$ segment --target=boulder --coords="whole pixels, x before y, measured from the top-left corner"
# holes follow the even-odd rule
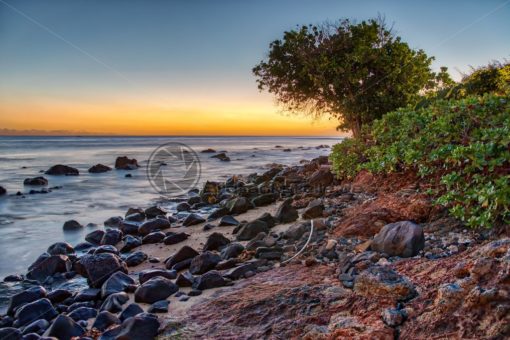
[[[238,197],[230,200],[226,203],[226,207],[230,215],[231,214],[241,214],[249,210],[252,206],[245,197]]]
[[[217,225],[222,226],[235,226],[239,225],[239,221],[234,218],[234,217],[230,215],[226,215],[221,218],[219,224]]]
[[[216,158],[220,160],[220,161],[224,161],[225,162],[230,161],[230,158],[223,152],[221,153],[219,153],[215,155],[211,156],[211,158]]]
[[[87,288],[78,292],[74,298],[74,302],[80,302],[95,301],[99,299],[101,293],[101,289],[95,288]]]
[[[256,219],[265,222],[268,226],[269,228],[273,228],[276,224],[277,221],[275,219],[270,213],[266,212],[260,216]]]
[[[196,278],[193,283],[192,287],[195,289],[203,290],[220,287],[226,286],[227,282],[219,272],[214,270],[206,273]]]
[[[43,298],[26,304],[17,309],[14,318],[15,318],[13,326],[18,328],[29,324],[39,319],[45,319],[49,321],[53,319],[58,314],[49,300],[45,298]]]
[[[7,192],[7,191],[4,187],[0,186],[0,196],[2,196],[6,194]]]
[[[142,284],[154,277],[163,277],[171,280],[176,278],[177,276],[176,271],[172,270],[158,269],[148,269],[140,272],[138,278],[139,276],[139,282]]]
[[[312,187],[318,188],[322,190],[333,182],[334,178],[334,175],[333,175],[328,167],[323,167],[316,171],[309,177],[308,182]]]
[[[69,243],[63,242],[57,242],[48,247],[47,252],[51,255],[66,255],[74,253],[74,249]]]
[[[94,247],[94,245],[88,242],[79,242],[74,248],[75,251],[77,252],[81,252],[89,249]]]
[[[142,245],[142,241],[138,238],[131,235],[125,235],[122,241],[122,246],[120,250],[123,253],[131,251],[133,249]]]
[[[119,251],[118,250],[115,246],[109,245],[103,245],[96,248],[92,251],[89,251],[89,253],[96,254],[107,253],[111,253],[117,255],[119,255]]]
[[[163,210],[157,206],[153,206],[148,208],[144,211],[144,212],[147,218],[155,218],[159,216],[166,216],[167,211]]]
[[[266,206],[267,205],[271,204],[276,201],[277,198],[275,194],[271,193],[267,193],[257,196],[251,200],[252,205],[256,207]]]
[[[322,217],[324,209],[324,205],[321,199],[316,199],[311,201],[305,209],[302,215],[303,220],[304,219],[311,219],[315,218]]]
[[[171,268],[177,263],[187,259],[191,259],[200,254],[195,250],[189,246],[184,246],[178,250],[175,254],[165,261],[166,266],[167,268]]]
[[[40,261],[38,261],[30,266],[30,270],[27,274],[27,278],[34,280],[43,281],[57,273],[63,273],[68,271],[72,269],[72,264],[68,257],[64,255],[51,255]]]
[[[75,220],[68,220],[70,221],[66,221],[63,226],[63,230],[67,231],[71,231],[78,230],[82,229],[84,227],[80,223]]]
[[[93,255],[87,254],[81,257],[75,266],[78,273],[88,279],[89,285],[93,288],[98,288],[112,275],[116,272],[120,271],[127,274],[127,265],[117,256],[110,253],[102,253]]]
[[[182,202],[178,204],[177,203],[176,210],[179,212],[185,211],[189,211],[191,208],[190,204],[189,204],[186,202]]]
[[[4,328],[0,328],[0,339],[4,340],[22,340],[23,338],[21,331],[15,328],[11,327],[6,327]],[[0,188],[0,196],[1,194],[1,186]]]
[[[160,323],[155,315],[147,313],[141,313],[127,319],[122,323],[120,332],[115,339],[121,340],[136,339],[146,339],[148,340],[156,338],[160,325]]]
[[[138,235],[139,223],[125,220],[119,225],[118,229],[124,233],[122,234]]]
[[[101,311],[97,316],[92,326],[93,330],[94,328],[102,332],[104,331],[111,326],[121,324],[121,320],[114,314],[110,312],[106,311]]]
[[[27,289],[11,296],[9,300],[9,303],[7,307],[7,315],[13,315],[16,310],[22,306],[28,303],[38,300],[47,296],[47,293],[45,288],[41,286],[35,286]]]
[[[212,221],[224,216],[228,214],[229,212],[229,210],[225,207],[220,207],[212,212],[208,217],[207,219],[208,221]]]
[[[129,267],[137,266],[147,260],[148,256],[146,253],[139,251],[136,252],[128,256],[125,260],[126,265]]]
[[[231,241],[222,234],[217,232],[214,232],[208,236],[207,240],[203,248],[204,251],[211,250],[209,251],[215,250],[219,250],[231,242]]]
[[[292,206],[292,199],[290,198],[282,202],[277,211],[275,215],[275,219],[280,223],[289,223],[295,221],[298,217],[298,213],[296,209]]]
[[[105,222],[104,220],[104,224],[106,227],[115,228],[119,228],[122,222],[123,222],[123,218],[120,216],[115,216],[108,218]]]
[[[70,291],[66,289],[55,289],[47,294],[47,298],[49,299],[52,304],[59,303],[65,300],[73,295],[74,294]]]
[[[44,334],[45,337],[52,337],[56,338],[60,340],[70,340],[75,337],[79,337],[85,333],[85,329],[68,316],[61,314],[55,320],[52,324],[46,331]]]
[[[377,296],[392,299],[396,301],[405,301],[416,296],[417,293],[413,284],[406,278],[402,276],[387,266],[372,266],[355,276],[354,285],[354,289],[357,293],[369,297]]]
[[[244,246],[242,244],[238,243],[231,243],[221,250],[221,258],[225,260],[238,257],[244,250]]]
[[[240,241],[246,241],[250,240],[262,232],[267,233],[269,232],[269,228],[267,224],[264,222],[260,220],[255,220],[250,222],[249,222],[242,226],[236,236],[236,239]]]
[[[101,288],[101,295],[103,299],[112,294],[126,291],[129,287],[135,284],[135,281],[131,277],[126,274],[122,272],[118,271],[109,277],[103,284]]]
[[[88,171],[90,173],[102,173],[107,172],[112,170],[112,168],[108,166],[101,164],[96,164],[89,168]]]
[[[138,168],[139,166],[136,159],[130,159],[126,156],[121,156],[123,157],[117,157],[115,163],[115,169],[124,170],[133,170]]]
[[[90,243],[95,245],[99,245],[105,233],[103,230],[96,230],[89,233],[85,236],[85,240]]]
[[[202,274],[206,272],[215,268],[216,264],[221,261],[221,257],[218,255],[209,251],[204,251],[203,253],[193,258],[191,262],[189,270],[191,274],[197,275]]]
[[[52,175],[57,175],[74,176],[79,175],[79,173],[78,169],[68,166],[59,164],[53,166],[45,172],[45,174]]]
[[[142,244],[153,244],[162,242],[165,239],[166,235],[166,234],[160,231],[156,231],[158,232],[153,232],[143,237],[142,242]]]
[[[296,241],[300,239],[303,235],[305,233],[310,231],[311,227],[309,223],[297,223],[292,225],[286,230],[285,230],[282,236],[284,239]]]
[[[123,321],[129,318],[144,312],[142,308],[137,304],[135,303],[131,303],[122,311],[119,317],[121,321]]]
[[[110,245],[114,246],[122,240],[123,235],[122,231],[121,231],[117,229],[108,229],[104,234],[100,242],[101,245]]]
[[[41,334],[50,326],[50,322],[44,319],[40,319],[33,322],[26,326],[22,329],[22,333],[26,335],[24,336],[23,340],[26,340],[26,336],[27,335],[31,333]],[[10,338],[8,337],[7,336],[6,340]],[[3,338],[0,337],[0,339],[5,339]]]
[[[225,273],[223,276],[232,280],[237,280],[246,276],[246,274],[250,272],[254,272],[256,270],[256,266],[252,263],[248,263],[232,268]]]
[[[129,297],[127,293],[123,292],[118,292],[120,293],[115,293],[110,295],[105,299],[100,308],[100,311],[107,311],[112,313],[116,313],[122,310],[122,306],[129,300]]]
[[[166,234],[166,236],[163,241],[166,245],[170,245],[178,243],[183,241],[187,239],[190,235],[184,232],[176,233],[171,232],[171,233]]]
[[[402,221],[385,225],[381,230],[374,238],[371,245],[372,250],[385,253],[391,256],[411,257],[417,255],[420,251],[424,249],[425,241],[423,230],[419,225],[409,221]]]
[[[143,283],[143,284],[136,289],[135,294],[135,302],[149,303],[153,303],[157,301],[166,299],[171,295],[175,293],[179,290],[178,286],[168,279],[161,277],[155,277]]]
[[[168,219],[164,218],[156,218],[149,220],[141,224],[138,229],[138,233],[142,235],[148,235],[148,234],[157,230],[162,230],[170,228],[170,223]]]
[[[191,287],[194,281],[194,277],[189,271],[185,271],[185,272],[179,274],[175,282],[179,287]]]
[[[170,302],[166,300],[162,300],[154,303],[149,307],[148,312],[151,313],[167,313],[168,311],[168,307]]]
[[[48,185],[48,180],[45,178],[41,176],[37,176],[39,177],[30,178],[26,178],[23,183],[24,185],[33,186],[44,186]]]
[[[81,307],[74,310],[70,313],[69,312],[68,316],[75,321],[86,320],[97,317],[97,310],[93,308],[87,307]]]
[[[205,222],[205,219],[199,215],[194,213],[191,213],[185,218],[182,224],[184,225],[182,226],[189,226],[199,224]]]
[[[201,153],[216,153],[216,152],[215,150],[211,148],[206,148],[208,149],[201,150]]]
[[[125,219],[127,221],[137,222],[141,222],[145,220],[145,215],[142,211],[142,213],[134,213],[126,216]]]

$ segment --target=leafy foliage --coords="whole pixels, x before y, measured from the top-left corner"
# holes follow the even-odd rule
[[[268,57],[253,68],[253,72],[257,77],[258,87],[275,95],[279,103],[288,111],[298,113],[307,113],[315,117],[326,115],[341,122],[340,130],[352,130],[355,136],[359,135],[362,127],[388,112],[417,101],[421,91],[447,81],[444,68],[438,75],[431,71],[430,65],[433,58],[427,56],[423,50],[413,50],[387,27],[382,20],[373,19],[356,24],[346,19],[336,24],[325,24],[321,27],[313,26],[304,26],[296,30],[285,32],[282,40],[276,40],[271,43]]]
[[[381,119],[374,122],[363,138],[349,139],[335,146],[331,155],[334,171],[342,178],[350,178],[363,168],[374,173],[402,171],[417,171],[424,179],[440,183],[431,193],[437,198],[436,202],[449,208],[451,213],[472,227],[490,227],[495,224],[510,223],[510,97],[488,94],[482,97],[470,97],[460,100],[439,100],[422,109],[406,108],[400,109],[387,114]]]

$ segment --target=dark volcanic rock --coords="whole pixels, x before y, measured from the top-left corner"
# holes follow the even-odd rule
[[[21,331],[15,328],[11,327],[7,327],[5,328],[0,328],[0,339],[5,340],[22,340],[23,338]],[[0,194],[1,196],[1,191]]]
[[[184,260],[193,258],[199,254],[198,252],[189,246],[184,246],[181,248],[172,256],[166,261],[165,262],[167,268],[172,268],[175,264]]]
[[[40,286],[35,286],[29,288],[14,295],[10,297],[9,303],[7,309],[7,315],[13,315],[16,310],[23,305],[40,299],[46,297],[47,293],[44,287]]]
[[[100,244],[103,237],[105,233],[103,230],[96,230],[89,233],[85,236],[85,240],[91,243],[91,244],[98,245]]]
[[[166,234],[160,231],[158,232],[153,232],[145,236],[142,240],[142,244],[153,244],[161,242],[165,239],[166,235]]]
[[[166,245],[170,245],[178,243],[183,241],[187,239],[190,235],[186,233],[183,232],[179,233],[175,233],[171,232],[173,233],[168,233],[163,241]]]
[[[112,170],[112,168],[108,166],[101,164],[96,164],[88,169],[88,172],[91,173],[102,173],[107,172]]]
[[[87,288],[78,292],[74,299],[75,302],[79,302],[94,301],[99,299],[101,293],[101,289],[95,288]]]
[[[321,168],[315,172],[309,177],[308,182],[311,186],[321,188],[328,186],[333,182],[334,178],[334,177],[330,170],[326,168]]]
[[[182,224],[184,225],[182,226],[190,226],[205,222],[205,219],[200,216],[200,215],[193,213],[191,214],[189,214],[184,220]]]
[[[3,280],[3,282],[16,282],[23,281],[23,276],[18,274],[13,274],[6,276]]]
[[[227,282],[221,275],[218,271],[210,271],[196,278],[193,283],[192,287],[195,289],[203,290],[208,289],[225,286]]]
[[[321,199],[314,199],[316,200],[311,201],[305,209],[302,215],[303,220],[304,219],[311,219],[315,218],[322,217],[323,212],[324,208],[324,205]]]
[[[84,227],[80,223],[74,220],[68,220],[70,221],[66,221],[63,226],[63,230],[69,231],[82,229]]]
[[[248,264],[243,264],[239,266],[233,268],[227,271],[223,276],[232,280],[237,280],[241,278],[245,277],[246,273],[250,272],[254,272],[256,270],[256,266],[252,263],[246,263]]]
[[[258,196],[252,199],[252,203],[255,207],[259,207],[264,206],[271,204],[276,201],[276,195],[272,193],[267,193]]]
[[[419,225],[409,221],[402,221],[385,225],[381,230],[374,238],[371,247],[372,250],[385,253],[391,256],[411,257],[417,255],[419,251],[424,249],[425,241],[423,230]]]
[[[45,337],[54,337],[60,340],[70,340],[74,337],[79,337],[85,333],[85,329],[78,324],[70,317],[62,314],[58,316],[52,324],[46,331],[44,334]]]
[[[279,223],[289,223],[295,221],[298,217],[298,213],[296,209],[292,206],[292,199],[289,198],[284,201],[279,207],[276,213],[275,218]]]
[[[123,157],[117,157],[115,163],[115,167],[116,169],[125,170],[133,170],[138,168],[139,166],[136,159],[130,159],[125,156],[121,156]]]
[[[119,317],[121,321],[123,321],[129,318],[144,312],[142,308],[137,304],[135,303],[131,303],[122,311]]]
[[[87,250],[94,247],[94,245],[88,242],[80,242],[82,243],[78,243],[74,248],[75,251],[79,252]]]
[[[122,240],[123,232],[117,229],[108,229],[103,236],[100,243],[102,245],[110,245],[114,246]]]
[[[126,216],[125,219],[126,221],[141,222],[145,220],[145,215],[142,211],[142,213],[134,213]]]
[[[193,283],[194,279],[194,277],[189,271],[185,271],[185,272],[179,274],[175,282],[179,287],[191,287]]]
[[[121,324],[121,320],[115,315],[110,312],[106,311],[101,311],[97,316],[97,317],[92,326],[92,328],[98,329],[100,332],[104,331],[112,325]]]
[[[116,339],[122,340],[133,339],[133,340],[140,339],[148,340],[153,339],[157,336],[160,324],[157,317],[155,315],[147,313],[141,313],[131,318],[127,319],[123,322],[121,326],[121,330]]]
[[[123,222],[123,218],[120,216],[115,216],[108,218],[105,222],[104,220],[104,224],[106,227],[115,228],[119,228],[122,222]]]
[[[118,271],[125,273],[127,273],[127,268],[125,263],[116,255],[109,253],[103,253],[101,254],[91,255],[89,254],[82,256],[76,264],[76,271],[81,275],[87,278],[90,286],[94,288],[98,288],[113,274]]]
[[[189,211],[191,208],[190,204],[189,204],[186,202],[182,202],[178,204],[177,203],[176,210],[179,212],[185,211]]]
[[[45,172],[45,174],[52,175],[59,175],[72,176],[79,175],[79,173],[78,169],[68,166],[59,164],[53,166]]]
[[[226,215],[221,218],[219,224],[217,225],[222,226],[235,226],[239,225],[239,221],[237,221],[234,217],[230,215]]]
[[[45,319],[49,321],[53,319],[58,314],[48,299],[43,298],[24,305],[16,310],[15,316],[14,327],[21,327],[39,319]]]
[[[159,216],[166,216],[166,211],[163,210],[157,206],[154,206],[147,208],[144,212],[147,218],[155,218]]]
[[[216,153],[216,151],[214,149],[208,148],[200,151],[202,152],[200,153]]]
[[[140,225],[138,229],[139,234],[144,235],[148,235],[148,234],[157,230],[162,230],[170,228],[170,223],[168,219],[164,218],[156,218],[147,221]]]
[[[191,264],[192,258],[188,258],[188,259],[181,261],[173,265],[171,268],[169,267],[171,270],[176,270],[174,271],[178,272],[186,268],[189,268],[190,264]]]
[[[209,250],[218,250],[230,243],[230,240],[223,235],[223,234],[216,232],[215,232],[210,235],[209,235],[205,244],[203,248],[204,251]]]
[[[25,336],[22,340],[26,340],[28,334],[33,333],[42,334],[50,325],[49,321],[48,321],[44,319],[40,319],[31,323],[23,328],[22,331]],[[0,337],[0,339],[5,339],[3,338]]]
[[[372,266],[355,276],[354,286],[354,290],[362,295],[370,297],[375,296],[383,297],[396,300],[397,301],[404,301],[413,297],[417,294],[414,285],[407,279],[388,267],[384,266]]]
[[[0,186],[0,196],[4,195],[8,192],[7,191],[4,187]]]
[[[51,255],[66,255],[74,253],[74,249],[69,243],[63,242],[57,242],[48,247],[47,252]]]
[[[231,214],[241,214],[249,210],[252,206],[245,197],[239,197],[232,199],[226,203],[226,207],[230,215]]]
[[[111,253],[117,255],[119,255],[119,251],[118,250],[115,246],[109,245],[103,245],[96,248],[91,252],[90,250],[89,253],[96,254],[107,253]]]
[[[204,273],[215,268],[216,264],[221,261],[221,257],[218,255],[209,251],[204,251],[203,253],[193,258],[193,259],[190,265],[189,271],[195,275]]]
[[[172,270],[156,269],[147,269],[139,273],[139,282],[142,284],[154,277],[163,277],[169,279],[175,279],[177,275],[176,271]]]
[[[45,178],[41,176],[37,177],[31,178],[26,178],[23,183],[24,185],[35,186],[43,186],[48,185],[48,180]]]
[[[65,300],[73,295],[71,291],[64,289],[57,289],[52,291],[47,294],[47,298],[53,303],[51,304],[59,303]]]
[[[207,219],[208,221],[212,221],[217,219],[228,214],[229,212],[229,210],[228,209],[224,207],[220,207],[212,212],[208,217]]]
[[[244,250],[244,246],[242,244],[238,243],[231,243],[225,247],[221,252],[221,255],[222,259],[226,260],[231,258],[235,258],[239,256]]]
[[[146,253],[139,251],[136,252],[128,256],[125,260],[126,265],[129,267],[137,266],[147,260],[148,256]]]
[[[123,244],[120,250],[122,253],[128,252],[133,249],[140,246],[142,243],[139,238],[135,237],[131,235],[125,235],[122,241],[124,243]]]
[[[118,271],[109,277],[103,284],[101,288],[101,294],[102,298],[106,298],[108,296],[112,294],[121,292],[125,291],[130,286],[135,284],[135,281],[131,277],[126,274],[122,272]]]
[[[27,274],[27,278],[40,281],[42,282],[47,278],[57,273],[63,273],[71,270],[72,264],[68,257],[64,255],[51,255],[41,261],[38,261],[30,266],[30,270]]]
[[[223,152],[212,156],[210,157],[212,158],[216,158],[222,161],[230,161],[230,158]]]
[[[269,228],[273,228],[276,224],[277,221],[275,219],[270,213],[266,212],[267,213],[264,213],[256,219],[264,222],[268,225]]]
[[[120,230],[124,233],[122,234],[138,235],[139,223],[128,221],[124,220],[119,226],[119,230]]]
[[[86,320],[97,317],[97,310],[93,308],[87,307],[81,307],[74,310],[70,313],[67,315],[75,321]]]
[[[237,240],[241,241],[245,241],[250,240],[262,232],[266,233],[269,232],[269,228],[267,224],[267,223],[264,222],[259,220],[256,220],[249,222],[242,226],[236,236]]]
[[[167,313],[168,311],[168,307],[170,302],[166,300],[162,300],[154,303],[149,307],[148,312],[151,313]]]
[[[115,293],[108,296],[104,301],[100,308],[101,311],[108,311],[112,313],[116,313],[122,310],[122,305],[124,305],[129,299],[129,295],[124,292],[118,292],[120,293]]]
[[[178,286],[171,281],[165,278],[161,277],[155,277],[143,283],[143,284],[136,289],[135,294],[135,302],[151,303],[168,298],[171,295],[175,293],[179,290]]]

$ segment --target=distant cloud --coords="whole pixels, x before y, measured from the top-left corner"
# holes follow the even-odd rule
[[[114,133],[100,133],[80,131],[68,130],[40,130],[34,129],[24,130],[12,129],[8,129],[2,128],[4,129],[0,129],[0,136],[94,136],[117,135]]]

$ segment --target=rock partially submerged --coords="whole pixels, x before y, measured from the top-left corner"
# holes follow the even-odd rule
[[[88,169],[88,172],[91,173],[102,173],[107,172],[112,170],[112,168],[108,166],[101,164],[96,164]]]
[[[122,170],[134,170],[138,168],[139,167],[138,163],[136,159],[131,159],[126,156],[121,156],[123,157],[117,157],[115,163],[115,169]]]
[[[45,174],[52,175],[60,175],[71,176],[75,176],[79,175],[79,173],[78,169],[66,165],[58,164],[53,166],[45,172]]]

